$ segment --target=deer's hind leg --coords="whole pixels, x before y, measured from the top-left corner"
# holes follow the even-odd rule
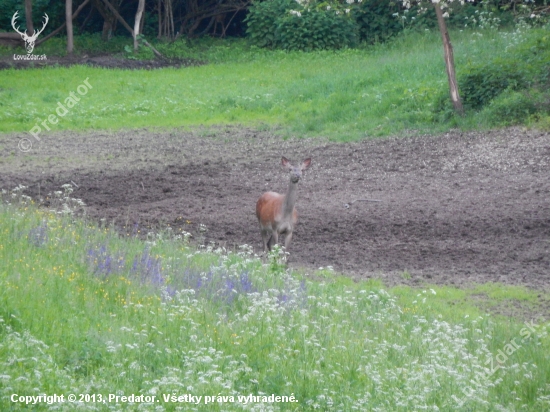
[[[268,250],[272,250],[270,248],[269,242],[270,243],[272,237],[270,229],[266,229],[262,227],[261,230],[261,234],[263,242],[264,248],[264,252],[268,253]]]

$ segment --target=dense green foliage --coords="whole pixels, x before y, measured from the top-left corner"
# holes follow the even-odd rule
[[[49,22],[44,32],[47,33],[62,24],[64,20],[65,6],[64,2],[58,1],[54,2],[50,0],[33,0],[33,24],[39,28],[45,12],[49,17]],[[14,13],[19,10],[19,15],[18,24],[21,30],[26,30],[26,24],[24,2],[23,0],[0,0],[0,31],[11,31],[11,20]]]
[[[385,41],[399,33],[403,30],[404,26],[403,22],[393,14],[403,11],[398,2],[393,1],[383,0],[363,0],[358,6],[353,9],[352,15],[358,26],[361,40],[370,44]]]
[[[415,4],[409,9],[403,6],[402,2],[393,0],[333,1],[309,0],[267,0],[253,3],[245,21],[248,25],[247,33],[255,44],[261,47],[276,47],[295,50],[306,50],[349,47],[360,42],[371,44],[387,41],[405,30],[422,31],[437,28],[435,12],[431,5]],[[506,3],[498,1],[484,1],[477,3],[453,4],[448,20],[448,27],[459,29],[496,29],[503,25],[510,26],[515,19],[525,14],[513,14]]]
[[[293,0],[271,0],[264,2],[254,3],[246,20],[248,24],[247,33],[255,44],[261,47],[275,47],[290,50],[302,50],[306,51],[330,49],[336,49],[353,46],[358,42],[357,26],[350,16],[337,10],[327,9],[326,2],[308,7],[301,7]]]
[[[320,10],[304,11],[301,17],[289,14],[283,15],[277,22],[277,27],[275,31],[275,38],[282,49],[293,50],[300,50],[309,51],[319,49],[336,49],[354,46],[357,42],[356,26],[351,19],[342,14],[336,15],[333,11],[320,9]]]
[[[247,24],[247,33],[253,43],[261,47],[276,47],[279,43],[276,37],[276,31],[278,19],[291,9],[295,0],[274,0],[272,1],[256,2],[251,8],[246,20]]]

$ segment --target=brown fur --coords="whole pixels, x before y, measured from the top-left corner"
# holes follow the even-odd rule
[[[282,216],[282,207],[285,196],[274,192],[265,192],[257,202],[256,209],[256,215],[262,227],[270,227],[274,223],[278,223]],[[297,222],[298,216],[295,206],[293,210],[292,223],[294,226]]]
[[[262,195],[257,202],[256,207],[256,213],[259,223],[265,251],[271,250],[271,245],[277,243],[280,234],[285,234],[285,248],[287,248],[292,238],[293,231],[298,219],[297,209],[294,206],[296,199],[296,187],[303,171],[309,167],[311,163],[311,159],[305,159],[300,166],[296,167],[291,165],[287,158],[282,157],[282,165],[289,170],[291,175],[289,188],[286,194],[282,195],[274,192],[267,192]]]

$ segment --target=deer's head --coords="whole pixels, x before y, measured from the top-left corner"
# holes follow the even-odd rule
[[[290,171],[290,179],[292,183],[296,183],[300,180],[303,171],[309,167],[311,163],[311,158],[305,159],[299,166],[295,166],[291,164],[289,160],[283,156],[282,159],[282,166]]]
[[[16,28],[16,21],[18,17],[18,10],[13,16],[11,21],[13,29],[20,34],[22,38],[25,42],[25,47],[28,54],[32,53],[34,49],[36,38],[42,33],[46,26],[49,20],[49,18],[47,14],[44,15],[43,27],[39,31],[35,30],[31,37],[25,33],[27,32],[21,32],[18,25]]]

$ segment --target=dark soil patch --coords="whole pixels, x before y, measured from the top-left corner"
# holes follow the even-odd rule
[[[256,201],[262,192],[269,190],[285,192],[289,179],[279,166],[282,154],[296,161],[311,156],[314,163],[299,184],[297,205],[300,220],[289,250],[291,266],[313,268],[332,266],[337,270],[358,278],[380,277],[388,284],[411,284],[434,283],[459,285],[491,281],[546,289],[550,284],[550,139],[549,133],[511,129],[482,133],[450,133],[445,135],[372,140],[349,144],[301,139],[282,141],[279,137],[242,128],[221,128],[191,132],[180,131],[162,132],[144,130],[115,132],[59,133],[47,136],[26,155],[17,151],[17,142],[24,134],[2,136],[4,151],[0,165],[0,187],[8,189],[20,184],[29,186],[28,192],[36,197],[71,181],[77,184],[74,196],[85,200],[90,216],[114,221],[118,226],[160,227],[167,226],[188,231],[200,239],[199,223],[208,227],[203,239],[231,248],[249,243],[260,253],[261,239],[254,211]],[[353,201],[366,198],[380,199],[380,203]]]
[[[193,59],[168,59],[140,60],[128,59],[123,57],[111,55],[105,55],[90,57],[86,55],[80,56],[66,56],[62,57],[48,56],[46,60],[36,60],[32,61],[20,60],[14,60],[13,55],[0,58],[0,70],[13,69],[19,69],[40,68],[56,66],[68,67],[76,65],[84,65],[103,68],[132,70],[135,69],[155,69],[171,67],[175,68],[201,65],[206,63]],[[16,54],[24,52],[20,48]]]

